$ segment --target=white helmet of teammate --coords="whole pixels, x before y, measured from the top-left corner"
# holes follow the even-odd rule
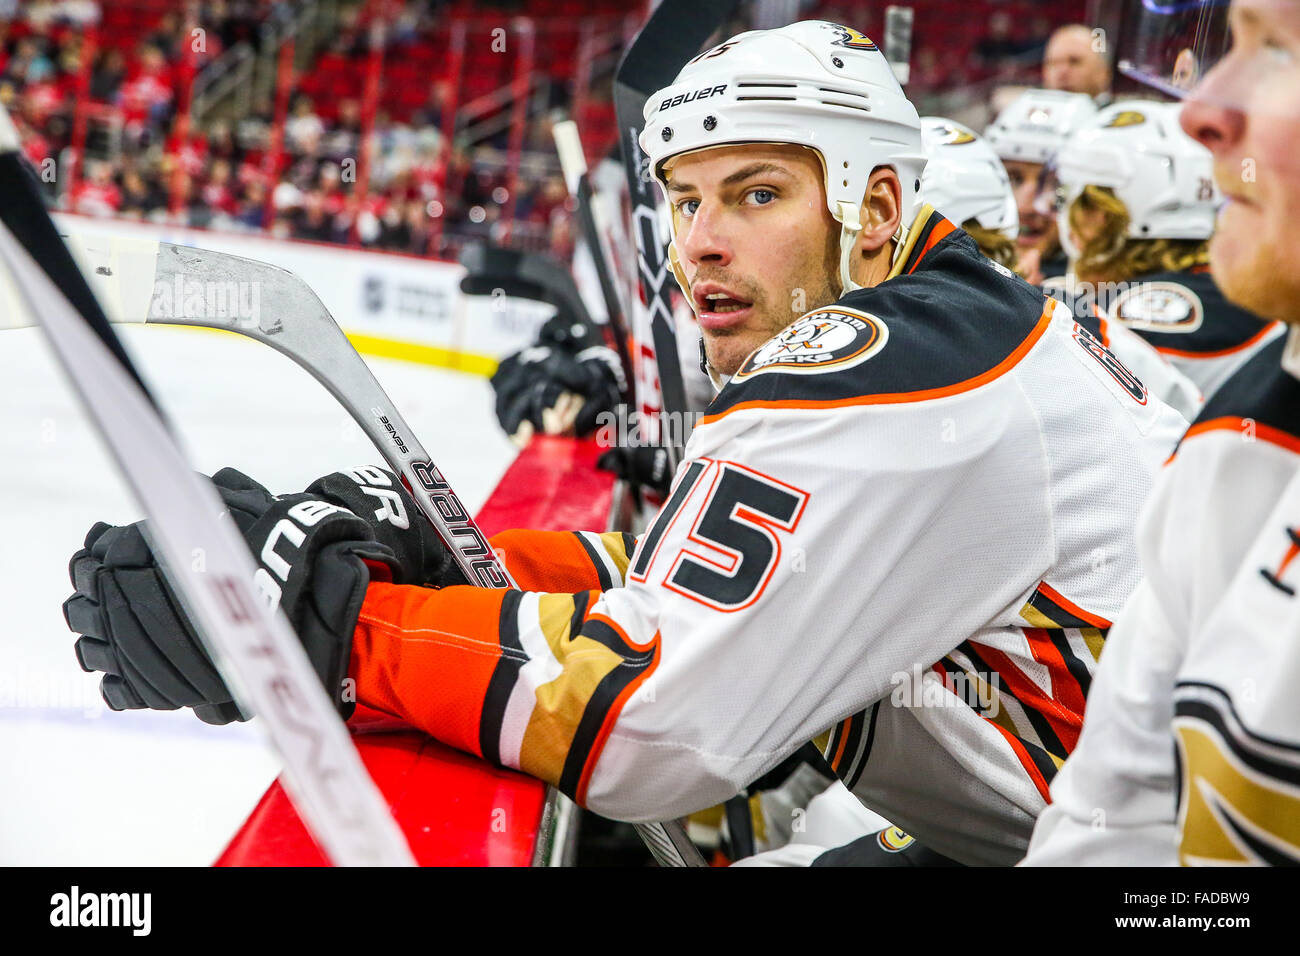
[[[922,142],[928,161],[921,179],[920,198],[958,226],[974,218],[983,228],[1001,233],[1013,241],[1018,236],[1019,218],[1015,197],[1003,163],[987,142],[959,122],[940,117],[921,117]]]
[[[1213,181],[1213,160],[1209,151],[1182,131],[1178,116],[1180,104],[1143,100],[1125,100],[1101,110],[1092,123],[1071,135],[1056,158],[1062,201],[1058,211],[1059,231],[1068,254],[1073,258],[1079,253],[1068,244],[1070,206],[1086,185],[1110,187],[1127,208],[1130,218],[1127,234],[1130,238],[1206,239],[1213,233],[1220,198]]]
[[[885,164],[896,169],[902,186],[899,250],[917,206],[916,198],[924,165],[918,113],[902,91],[887,60],[871,40],[854,29],[823,21],[802,21],[775,30],[743,32],[693,59],[681,70],[673,84],[647,99],[640,145],[649,158],[652,173],[666,193],[664,162],[681,154],[720,146],[762,142],[802,145],[816,152],[822,163],[828,212],[841,224],[840,281],[844,293],[858,287],[849,277],[850,252],[861,229],[860,208],[872,169]],[[678,281],[690,295],[673,246],[669,253]]]
[[[1071,132],[1091,120],[1098,111],[1094,102],[1087,94],[1045,89],[1032,89],[1026,91],[999,113],[983,134],[1000,159],[1040,164],[1049,162]]]

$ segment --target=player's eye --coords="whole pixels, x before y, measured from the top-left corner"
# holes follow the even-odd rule
[[[685,199],[677,203],[677,211],[680,216],[685,219],[692,218],[697,209],[700,201],[696,199]]]
[[[747,193],[745,199],[754,201],[750,204],[757,205],[766,205],[775,200],[776,196],[775,192],[769,189],[763,188],[758,188]]]
[[[1262,44],[1264,51],[1270,62],[1275,65],[1292,65],[1296,59],[1295,50],[1274,38],[1270,37],[1264,40]]]

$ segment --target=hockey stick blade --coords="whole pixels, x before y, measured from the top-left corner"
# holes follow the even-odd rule
[[[339,865],[414,865],[414,858],[384,801],[367,774],[346,731],[282,611],[270,611],[253,586],[255,566],[244,540],[219,516],[224,508],[213,488],[190,468],[118,343],[116,350],[108,346],[114,337],[86,283],[68,257],[37,196],[23,184],[19,156],[9,148],[12,128],[0,129],[0,183],[4,186],[0,212],[0,259],[13,279],[17,300],[31,308],[128,482],[150,516],[147,531],[165,572],[211,656],[239,700],[257,713],[285,763],[286,788],[327,857]],[[13,222],[21,220],[28,247],[14,235]],[[86,303],[91,315],[83,315],[73,302]],[[8,122],[0,109],[0,126]],[[31,252],[41,255],[44,269]]]
[[[113,322],[195,326],[236,332],[273,347],[312,375],[349,413],[406,486],[468,580],[484,587],[509,587],[514,584],[485,537],[366,364],[310,287],[298,276],[277,266],[228,254],[154,241],[74,235],[65,238]],[[225,305],[209,312],[209,300]]]

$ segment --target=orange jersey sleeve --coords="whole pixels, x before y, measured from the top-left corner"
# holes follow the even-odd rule
[[[359,702],[404,720],[452,746],[480,756],[495,764],[515,767],[551,783],[581,802],[590,773],[622,704],[657,663],[658,644],[635,646],[612,620],[591,612],[599,596],[590,590],[567,595],[456,586],[439,590],[374,582],[368,590],[354,637],[350,673],[356,679]],[[519,679],[522,669],[546,660],[554,670],[543,675],[543,687]]]
[[[520,590],[571,593],[586,590],[602,591],[621,586],[636,543],[632,535],[618,532],[597,533],[591,532],[508,530],[493,536],[490,541],[499,558],[505,564]]]

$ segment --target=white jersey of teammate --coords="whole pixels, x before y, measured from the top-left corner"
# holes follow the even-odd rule
[[[1162,478],[1141,526],[1139,540],[1146,577],[1113,629],[1091,694],[1081,742],[1052,785],[1053,803],[1039,818],[1027,865],[1300,863],[1300,646],[1300,561],[1300,426],[1300,342],[1294,329],[1288,339],[1274,338],[1221,387],[1189,430]]]

